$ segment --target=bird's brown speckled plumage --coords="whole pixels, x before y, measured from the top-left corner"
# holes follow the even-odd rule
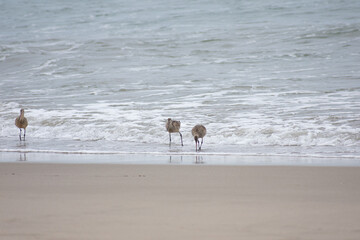
[[[20,136],[19,134],[20,141],[22,140],[21,137],[21,132],[22,130],[20,129],[24,129],[24,139],[25,141],[26,129],[27,125],[28,127],[28,122],[25,116],[24,115],[24,109],[21,109],[20,112],[20,116],[15,119],[15,124],[20,130]]]
[[[166,129],[169,133],[170,145],[171,143],[171,133],[179,132],[179,133],[181,140],[181,144],[183,147],[182,135],[180,131],[180,125],[181,125],[180,121],[176,121],[171,119],[172,118],[168,118],[168,119],[166,123]]]
[[[206,134],[206,128],[202,125],[195,125],[197,126],[193,127],[192,132],[192,136],[193,134],[196,145],[196,151],[201,150],[202,145],[203,143],[203,139]],[[202,139],[201,144],[200,146],[199,139],[200,138]],[[199,148],[197,147],[199,144]]]

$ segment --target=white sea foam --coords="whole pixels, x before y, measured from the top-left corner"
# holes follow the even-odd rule
[[[128,141],[132,142],[139,141],[146,143],[165,143],[167,135],[164,128],[167,112],[181,120],[184,138],[191,139],[190,131],[193,125],[200,123],[205,124],[208,129],[207,144],[225,144],[277,146],[359,146],[359,135],[357,129],[349,126],[346,119],[341,120],[324,118],[316,118],[308,120],[303,118],[286,120],[259,114],[240,113],[219,119],[217,115],[212,116],[205,113],[205,117],[192,116],[192,111],[185,110],[191,108],[195,109],[203,107],[204,105],[190,103],[183,105],[171,104],[164,110],[148,110],[143,106],[139,109],[133,108],[127,109],[128,105],[124,104],[124,107],[109,107],[116,103],[101,103],[82,106],[80,110],[72,109],[60,109],[51,111],[42,109],[30,109],[26,112],[28,119],[31,124],[28,129],[28,133],[33,137],[50,139],[55,138],[74,139],[92,141],[103,139],[107,140]],[[2,137],[16,135],[15,127],[11,124],[16,115],[10,108],[6,114],[11,114],[14,118],[3,121],[10,123],[3,127],[1,133]],[[8,104],[8,107],[14,108],[14,104]]]

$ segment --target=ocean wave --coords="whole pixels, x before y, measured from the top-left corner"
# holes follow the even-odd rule
[[[346,25],[330,25],[323,29],[312,29],[312,31],[304,34],[299,38],[303,39],[323,39],[335,37],[344,37],[359,36],[360,34],[360,29],[359,25],[355,24],[350,24]]]
[[[91,8],[85,1],[51,3],[42,0],[35,2],[21,0],[15,4],[11,1],[5,1],[3,5],[4,20],[0,50],[1,75],[0,80],[0,129],[1,147],[14,139],[18,139],[18,130],[14,125],[14,119],[18,116],[20,108],[24,108],[29,122],[28,137],[33,140],[71,140],[86,146],[105,141],[104,148],[116,148],[123,143],[135,143],[164,145],[168,144],[168,134],[164,127],[167,117],[181,120],[184,140],[189,146],[193,144],[191,129],[195,124],[204,124],[209,130],[204,142],[213,149],[218,146],[255,147],[277,147],[287,149],[297,146],[306,149],[328,147],[344,153],[359,152],[360,103],[358,59],[360,30],[358,20],[358,3],[354,1],[341,2],[329,1],[324,5],[319,1],[309,4],[297,1],[283,2],[275,1],[270,4],[263,1],[212,1],[208,3],[197,1],[187,5],[180,1],[175,4],[164,1],[120,3],[116,0],[105,3],[94,1]],[[60,143],[65,150],[70,144]],[[50,24],[49,19],[56,20],[56,24]]]
[[[53,138],[64,139],[73,139],[87,141],[96,141],[101,140],[152,143],[162,143],[167,142],[167,135],[165,128],[166,113],[162,110],[148,109],[142,107],[138,110],[134,109],[127,109],[126,105],[122,106],[111,103],[104,103],[84,107],[80,109],[65,109],[50,111],[39,109],[29,109],[26,113],[29,122],[28,135],[37,138],[49,139]],[[268,116],[260,116],[253,113],[250,115],[245,113],[217,119],[219,116],[204,112],[208,116],[201,121],[209,130],[205,140],[210,144],[230,144],[254,146],[341,146],[356,147],[360,145],[360,135],[354,127],[355,122],[343,117],[330,116],[326,118],[312,118],[288,119],[272,118]],[[167,112],[174,112],[168,116],[176,116],[176,111],[182,111],[183,118],[178,118],[183,121],[181,129],[185,139],[193,139],[190,132],[193,125],[199,123],[187,109],[192,108],[200,108],[207,105],[189,103],[178,107],[176,103],[167,106]],[[18,115],[17,111],[8,109],[7,116],[12,114],[13,118],[2,119],[3,125],[0,133],[0,137],[15,137],[17,133],[16,129],[13,125],[13,120]],[[15,105],[11,104],[7,107]]]

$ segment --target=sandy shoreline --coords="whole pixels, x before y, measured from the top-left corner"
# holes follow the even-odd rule
[[[250,166],[184,166],[162,165],[40,164],[18,163],[0,163],[0,239],[235,239],[360,239],[360,167],[308,167]]]

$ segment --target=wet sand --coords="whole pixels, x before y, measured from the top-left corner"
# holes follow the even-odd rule
[[[0,239],[53,239],[87,239],[138,239],[180,239],[252,239],[256,240],[283,239],[337,239],[360,239],[360,167],[292,167],[270,166],[214,166],[200,165],[184,166],[162,165],[60,164],[8,163],[0,163]]]

